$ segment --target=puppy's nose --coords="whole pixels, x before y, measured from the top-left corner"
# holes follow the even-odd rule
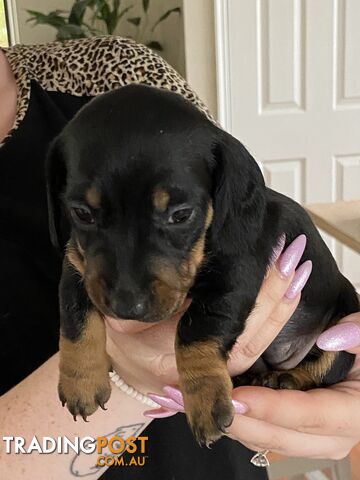
[[[147,309],[147,299],[145,295],[137,294],[132,293],[134,292],[123,290],[118,290],[114,293],[110,303],[110,307],[113,313],[119,318],[126,319],[141,320],[146,313]]]

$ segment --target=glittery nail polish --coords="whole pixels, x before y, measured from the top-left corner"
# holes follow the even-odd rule
[[[163,387],[163,391],[165,392],[167,396],[171,398],[176,402],[181,405],[183,405],[183,398],[182,394],[180,390],[174,387],[170,386],[166,385],[168,386]]]
[[[291,300],[296,298],[298,294],[302,291],[312,271],[312,262],[309,260],[305,262],[297,269],[293,279],[286,293],[285,292],[285,297]]]
[[[178,411],[184,411],[184,410],[183,406],[179,404],[171,398],[156,394],[150,393],[146,395],[161,406],[171,410]]]
[[[245,403],[237,401],[238,400],[232,400],[233,405],[236,413],[239,414],[243,414],[247,412],[248,411],[248,407]]]
[[[158,409],[148,410],[144,412],[143,413],[144,416],[150,418],[155,418],[153,419],[160,418],[166,418],[174,415],[178,413],[179,412],[166,410],[161,408],[162,409]]]
[[[295,270],[304,252],[306,245],[307,240],[305,235],[302,234],[295,239],[287,248],[282,254],[279,259],[278,263],[279,269],[282,275],[289,277]]]
[[[330,328],[321,334],[318,338],[316,343],[319,348],[326,351],[340,351],[354,348],[360,346],[360,326],[357,324],[349,322],[345,322],[334,326]]]

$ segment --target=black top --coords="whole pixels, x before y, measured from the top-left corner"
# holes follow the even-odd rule
[[[27,376],[58,350],[58,335],[59,327],[57,291],[61,268],[61,260],[50,244],[48,228],[44,170],[46,152],[50,142],[81,107],[95,95],[113,87],[118,88],[134,80],[131,76],[123,77],[123,70],[113,79],[114,85],[103,83],[105,88],[94,90],[91,81],[87,85],[87,90],[72,90],[69,86],[74,79],[71,75],[65,78],[56,76],[56,70],[40,68],[34,72],[34,60],[41,59],[47,66],[52,64],[45,56],[57,45],[56,57],[62,57],[65,64],[60,61],[56,65],[63,71],[73,60],[72,55],[78,48],[87,52],[86,62],[91,63],[90,52],[94,51],[94,45],[107,46],[110,63],[116,56],[118,64],[123,62],[123,53],[128,48],[135,50],[140,57],[145,52],[147,65],[156,65],[164,72],[154,81],[142,72],[144,83],[171,88],[175,85],[178,90],[203,109],[201,104],[182,79],[161,59],[143,47],[126,40],[105,38],[75,41],[68,50],[59,43],[37,47],[17,47],[6,51],[17,80],[19,89],[18,116],[13,130],[0,149],[0,363],[3,367],[0,371],[0,394],[4,393]],[[108,469],[101,478],[165,480],[209,480],[221,478],[228,480],[266,479],[266,471],[252,466],[249,461],[252,454],[239,443],[224,437],[210,449],[198,447],[187,425],[185,416],[180,414],[168,419],[153,421],[143,434],[149,436],[148,451],[148,461],[144,467],[113,467]],[[60,78],[59,88],[54,87],[53,78]],[[76,69],[72,63],[72,74],[76,74]],[[93,73],[100,67],[97,63],[93,69]],[[45,83],[48,76],[52,84]],[[32,61],[32,69],[26,67]],[[149,75],[155,71],[149,68]]]

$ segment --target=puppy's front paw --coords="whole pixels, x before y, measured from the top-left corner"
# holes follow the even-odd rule
[[[184,399],[185,409],[189,424],[194,435],[198,443],[202,446],[209,446],[223,435],[232,422],[234,417],[234,409],[231,397],[231,388],[228,381],[223,382],[222,379],[216,379],[209,383],[205,380],[197,384],[185,389],[184,394]]]
[[[109,400],[111,392],[110,384],[107,372],[85,372],[74,371],[74,372],[65,374],[61,371],[58,388],[59,397],[64,407],[65,404],[75,420],[78,414],[86,421],[88,416],[93,414],[99,406],[105,410],[105,403]]]

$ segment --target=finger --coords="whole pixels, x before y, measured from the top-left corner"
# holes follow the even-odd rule
[[[238,337],[236,344],[231,352],[228,367],[231,375],[239,375],[248,369],[261,354],[265,351],[282,329],[296,309],[300,300],[300,294],[296,298],[290,301],[284,299],[268,317],[258,330],[257,335],[250,336],[246,335]]]
[[[349,315],[344,318],[336,325],[330,328],[320,335],[317,341],[317,346],[323,350],[328,351],[340,351],[345,350],[351,353],[360,354],[360,312]]]
[[[249,319],[256,314],[257,319],[265,321],[274,310],[285,295],[295,273],[295,270],[301,258],[306,246],[306,235],[300,235],[293,241],[281,255],[278,260],[269,271],[267,276],[264,281],[257,298],[256,305],[256,309]],[[251,335],[258,333],[258,329],[252,324],[255,322],[248,321],[245,330],[245,332]]]
[[[341,458],[345,457],[355,443],[352,439],[345,439],[341,437],[319,436],[297,432],[269,424],[265,422],[243,416],[236,416],[228,431],[232,438],[235,438],[242,443],[246,444],[256,451],[266,450],[288,456],[301,457],[324,458]]]
[[[244,357],[250,359],[252,364],[262,353],[276,336],[287,321],[296,307],[299,300],[299,295],[311,273],[312,265],[310,261],[305,262],[294,274],[295,269],[302,255],[306,245],[306,237],[300,234],[281,256],[276,264],[270,269],[257,298],[256,306],[246,322],[246,326],[244,331],[239,337],[229,357],[238,363],[244,360]],[[286,304],[291,313],[289,317],[286,316],[279,318],[279,314],[276,310],[282,303]],[[270,336],[265,338],[263,329],[266,328]],[[260,330],[262,335],[258,336]]]
[[[359,411],[360,406],[359,391],[354,391],[353,382],[345,382],[334,388],[311,390],[307,392],[284,390],[276,390],[260,387],[239,387],[233,391],[233,398],[247,405],[248,409],[246,416],[280,427],[290,429],[302,433],[309,433],[320,436],[333,435],[340,435],[346,437],[356,436],[360,430],[360,419],[353,413]]]

